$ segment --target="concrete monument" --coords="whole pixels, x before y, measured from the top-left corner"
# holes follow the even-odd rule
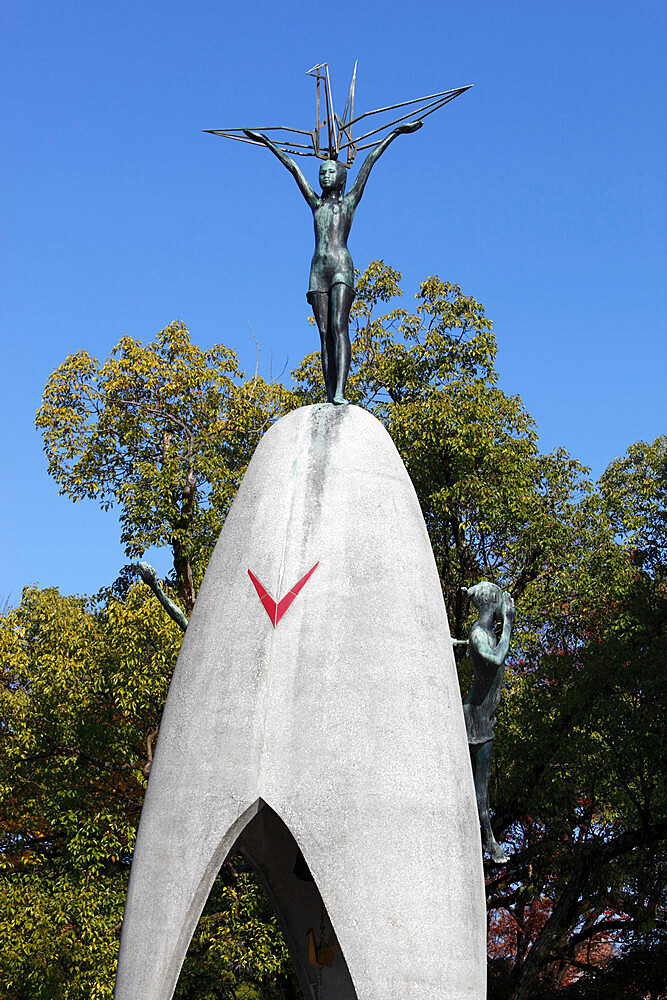
[[[391,439],[376,418],[356,407],[321,404],[297,410],[276,423],[260,441],[221,533],[186,631],[166,704],[137,839],[124,920],[115,993],[116,1000],[171,1000],[191,936],[218,870],[231,850],[243,853],[261,877],[275,905],[305,997],[326,1000],[483,1000],[486,980],[486,926],[482,858],[473,779],[450,634],[435,561],[415,491]]]
[[[274,424],[258,445],[222,531],[189,623],[161,590],[150,566],[139,566],[144,579],[185,632],[164,712],[138,833],[124,918],[114,997],[118,1000],[171,1000],[189,943],[214,879],[232,850],[246,855],[273,900],[305,997],[315,1000],[483,1000],[486,980],[486,927],[483,873],[473,780],[449,629],[434,558],[418,500],[402,461],[383,426],[363,409],[325,404],[301,408]],[[316,129],[213,130],[218,134],[267,147],[291,170],[314,215],[316,242],[308,294],[320,332],[327,401],[342,405],[350,358],[347,320],[355,289],[347,236],[371,168],[388,144],[469,88],[453,90],[354,116],[355,74],[342,118],[335,114],[326,64],[311,70],[316,80]],[[322,196],[317,196],[289,154],[320,157]],[[345,174],[359,150],[373,146],[347,196],[343,195]],[[353,124],[398,109],[400,116],[352,138]]]

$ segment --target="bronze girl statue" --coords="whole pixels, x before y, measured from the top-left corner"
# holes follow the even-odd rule
[[[315,233],[315,249],[312,260],[307,298],[311,305],[321,337],[321,354],[327,401],[338,405],[345,404],[345,387],[349,371],[351,351],[348,323],[350,310],[354,296],[354,273],[352,259],[347,246],[347,240],[356,208],[361,198],[372,167],[393,140],[399,135],[416,131],[422,126],[421,120],[398,126],[368,154],[349,193],[344,195],[347,168],[337,159],[325,159],[321,165],[319,175],[322,194],[318,196],[293,159],[264,134],[247,129],[243,130],[248,137],[267,146],[294,177],[300,190],[313,213]]]
[[[496,841],[490,821],[488,791],[494,736],[495,713],[499,703],[504,675],[504,667],[515,617],[515,606],[512,597],[495,584],[483,581],[470,588],[461,588],[470,598],[479,614],[469,633],[468,650],[473,669],[474,684],[464,702],[464,712],[482,835],[482,844],[497,865],[507,863],[508,857]],[[501,622],[502,632],[500,639],[496,637],[494,622]]]

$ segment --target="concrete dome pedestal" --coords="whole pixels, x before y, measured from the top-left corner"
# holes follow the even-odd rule
[[[274,901],[306,997],[312,996],[318,969],[308,963],[308,928],[318,931],[322,903],[340,948],[332,966],[321,969],[323,1000],[483,1000],[486,980],[486,922],[481,845],[464,721],[447,619],[432,550],[414,489],[391,439],[377,419],[358,407],[324,404],[298,409],[275,424],[259,443],[213,553],[179,656],[166,705],[140,825],[127,899],[115,994],[116,1000],[171,1000],[187,947],[220,865],[232,849],[241,850],[256,867]],[[299,848],[315,881],[302,882],[293,873]]]

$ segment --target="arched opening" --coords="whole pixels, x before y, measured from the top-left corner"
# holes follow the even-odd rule
[[[296,983],[289,974],[284,963],[277,962],[273,983],[287,1000],[357,1000],[357,995],[331,921],[316,883],[293,835],[279,815],[261,800],[245,814],[251,816],[221,863],[221,868],[194,934],[174,996],[179,1000],[198,1000],[210,987],[212,967],[229,970],[230,996],[243,996],[253,1000],[269,994],[260,981],[253,987],[253,973],[250,968],[246,976],[238,974],[244,960],[239,950],[244,946],[260,955],[273,947],[277,954],[286,946],[292,965]],[[269,907],[275,915],[282,937],[270,924]],[[225,984],[222,980],[213,996],[225,996]],[[248,981],[237,994],[233,985],[243,979]],[[212,961],[211,948],[217,949],[216,962]],[[235,905],[238,909],[235,915],[229,912]],[[244,880],[244,871],[252,874]],[[224,906],[223,914],[215,911]]]

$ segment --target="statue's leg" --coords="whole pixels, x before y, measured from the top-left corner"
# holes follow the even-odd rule
[[[488,797],[483,783],[480,778],[480,773],[478,763],[478,752],[480,748],[481,744],[469,743],[469,749],[474,781],[478,816],[480,824],[484,827],[484,821],[485,809],[488,816]]]
[[[334,403],[339,404],[345,404],[345,388],[350,366],[351,352],[349,333],[349,315],[354,295],[354,290],[344,283],[336,283],[331,290],[330,310],[335,356],[335,367],[336,375]]]
[[[310,292],[310,301],[321,338],[321,355],[323,375],[326,389],[327,402],[332,402],[336,391],[336,376],[335,351],[330,321],[330,306],[328,293],[322,292]]]
[[[488,797],[488,786],[490,775],[493,744],[493,739],[481,744],[471,745],[471,751],[478,809],[482,832],[482,840],[483,848],[489,852],[493,860],[499,864],[505,864],[509,859],[496,840],[491,826]]]

